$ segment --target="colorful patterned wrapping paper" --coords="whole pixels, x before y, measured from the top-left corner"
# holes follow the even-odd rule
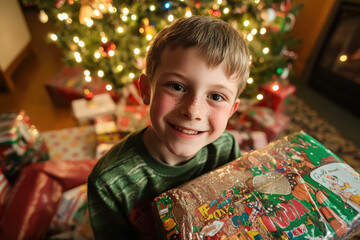
[[[248,153],[244,156],[178,187],[163,193],[154,200],[154,207],[160,219],[164,239],[242,239],[284,239],[348,239],[360,230],[359,222],[360,200],[360,175],[348,165],[310,136],[303,132],[298,132],[271,143],[265,147]]]
[[[0,113],[0,169],[12,184],[20,170],[27,165],[36,162],[49,160],[48,150],[42,135],[35,126],[31,124],[29,116],[25,113],[24,109],[16,113]]]

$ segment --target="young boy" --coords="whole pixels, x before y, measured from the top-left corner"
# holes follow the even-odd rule
[[[239,101],[238,97],[244,88],[249,74],[249,56],[247,46],[239,33],[228,24],[215,18],[200,16],[178,19],[171,25],[158,33],[149,50],[146,62],[146,75],[140,76],[140,89],[144,104],[150,105],[151,126],[130,134],[106,154],[97,164],[89,177],[88,194],[90,217],[96,239],[156,239],[154,221],[151,217],[151,201],[159,194],[171,188],[175,187],[240,156],[240,151],[232,135],[224,130],[231,115],[236,111]]]

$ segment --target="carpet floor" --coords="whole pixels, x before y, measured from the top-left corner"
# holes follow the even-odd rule
[[[289,103],[286,108],[286,114],[291,117],[292,120],[285,130],[281,133],[282,136],[288,135],[296,131],[302,130],[311,136],[316,139],[326,147],[351,166],[360,173],[360,149],[352,142],[344,137],[335,127],[330,124],[324,119],[318,115],[319,114],[304,102],[304,101],[297,97],[293,97]]]

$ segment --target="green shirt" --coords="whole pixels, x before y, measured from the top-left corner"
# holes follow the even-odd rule
[[[161,193],[175,187],[241,156],[241,154],[237,144],[234,138],[230,133],[226,131],[214,142],[204,147],[191,159],[186,163],[180,166],[171,166],[153,159],[146,149],[141,137],[146,129],[131,133],[101,158],[94,168],[88,179],[88,194],[89,210],[91,222],[96,239],[156,239],[156,233],[151,206],[152,200]]]

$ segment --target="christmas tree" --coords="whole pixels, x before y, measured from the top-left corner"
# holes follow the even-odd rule
[[[248,43],[251,54],[251,72],[246,89],[243,96],[250,98],[256,97],[258,86],[273,81],[287,82],[292,72],[291,66],[297,55],[290,49],[299,42],[290,33],[298,14],[299,5],[293,6],[292,0],[180,0],[176,1],[152,0],[148,1],[138,0],[134,1],[124,0],[22,0],[36,6],[40,9],[40,21],[45,22],[49,21],[56,26],[57,31],[49,34],[49,38],[63,49],[65,63],[71,66],[80,65],[84,68],[84,80],[90,82],[93,76],[108,82],[107,89],[120,89],[127,84],[136,80],[144,68],[146,52],[150,42],[159,31],[176,19],[193,15],[207,15],[216,17],[228,22],[241,32]]]

